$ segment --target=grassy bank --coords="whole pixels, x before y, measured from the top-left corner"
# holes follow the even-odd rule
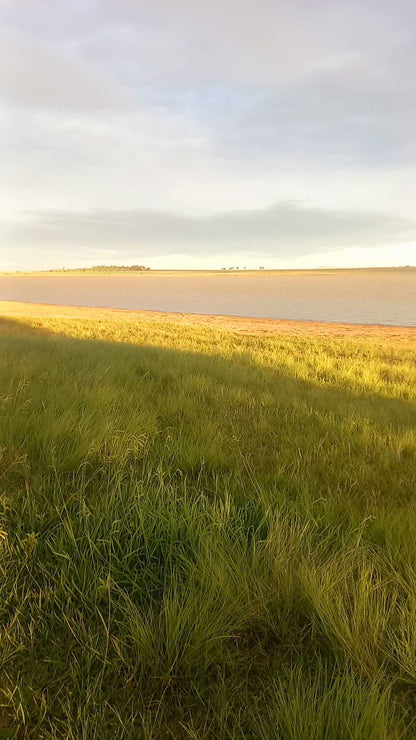
[[[416,697],[416,357],[414,336],[352,335],[239,332],[223,326],[87,310],[53,318],[53,310],[35,315],[8,315],[0,319],[0,569],[0,729],[0,733],[41,738],[290,738],[294,740],[416,737]]]

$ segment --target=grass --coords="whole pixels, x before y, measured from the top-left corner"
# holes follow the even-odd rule
[[[416,355],[414,342],[391,338],[244,334],[207,325],[83,312],[79,318],[25,315],[0,320],[0,600],[0,737],[68,738],[201,738],[385,739],[416,737],[416,680]]]

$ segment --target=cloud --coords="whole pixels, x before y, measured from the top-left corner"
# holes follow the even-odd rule
[[[0,90],[4,101],[12,105],[19,105],[55,111],[60,113],[75,110],[88,111],[97,110],[101,111],[119,109],[129,103],[129,92],[107,74],[102,72],[90,64],[53,45],[48,45],[24,36],[3,32],[0,37]]]
[[[384,214],[334,211],[315,209],[291,202],[277,204],[270,208],[261,210],[223,212],[207,217],[193,217],[168,213],[136,210],[123,211],[97,210],[84,212],[46,211],[28,214],[25,220],[7,226],[9,250],[18,250],[22,248],[49,249],[55,254],[75,250],[81,254],[86,247],[113,251],[119,259],[126,259],[140,249],[147,255],[155,256],[181,253],[196,254],[244,251],[256,251],[277,258],[305,255],[311,252],[331,250],[357,245],[368,246],[409,240],[416,237],[416,220]]]
[[[414,41],[416,14],[415,0],[321,0],[315,4],[309,0],[233,0],[202,3],[191,0],[87,0],[80,2],[5,0],[0,4],[0,93],[3,99],[0,128],[2,199],[10,213],[8,232],[0,244],[0,254],[8,249],[62,249],[132,249],[138,244],[172,255],[180,246],[189,251],[245,245],[274,254],[288,251],[296,255],[353,244],[391,243],[414,234],[412,192],[416,178],[416,45]],[[285,203],[289,198],[314,204],[314,208]],[[205,213],[199,219],[172,213]],[[274,200],[282,201],[272,209],[263,207]]]
[[[23,33],[31,34],[42,41],[66,46],[106,68],[116,69],[119,75],[128,75],[133,66],[134,80],[161,81],[186,80],[280,84],[320,69],[348,67],[357,53],[365,52],[368,59],[374,59],[370,71],[394,45],[412,37],[416,11],[413,0],[368,0],[364,3],[357,0],[321,0],[315,4],[307,0],[294,0],[290,3],[274,0],[260,0],[256,4],[249,0],[213,0],[209,3],[199,3],[192,0],[128,0],[87,0],[83,2],[63,3],[58,0],[45,0],[41,3],[29,3],[25,0],[5,0],[2,5],[2,21]],[[407,73],[409,80],[412,76],[410,68]]]

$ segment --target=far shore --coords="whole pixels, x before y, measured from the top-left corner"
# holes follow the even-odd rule
[[[210,270],[206,269],[200,270],[161,270],[157,269],[139,270],[93,270],[89,268],[39,271],[28,271],[0,272],[0,277],[60,277],[75,276],[80,277],[84,276],[91,277],[128,276],[133,278],[150,277],[154,276],[161,277],[175,276],[179,277],[206,276],[216,276],[277,275],[338,275],[360,273],[416,272],[416,266],[398,266],[400,267],[332,268],[288,269],[216,269]]]
[[[18,319],[20,317],[39,319],[47,317],[57,319],[82,320],[96,320],[126,323],[151,323],[155,320],[169,324],[203,326],[246,335],[263,336],[272,336],[282,334],[309,336],[313,338],[351,338],[400,340],[416,345],[416,327],[407,327],[371,324],[359,324],[253,318],[240,316],[233,316],[137,310],[131,309],[103,308],[8,301],[0,301],[0,318]]]

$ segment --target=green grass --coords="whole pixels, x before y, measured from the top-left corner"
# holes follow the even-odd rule
[[[225,330],[146,320],[62,319],[2,318],[0,325],[0,690],[0,737],[88,739],[139,738],[381,739],[416,737],[416,353],[410,344],[391,340],[242,335]]]

